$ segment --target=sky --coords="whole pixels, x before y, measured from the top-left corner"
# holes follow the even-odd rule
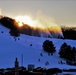
[[[75,26],[76,26],[76,1],[74,0],[0,0],[0,14],[12,17],[15,17],[21,15],[28,15],[37,16],[39,13],[41,17],[42,14],[43,15],[47,16],[53,19],[60,25]]]

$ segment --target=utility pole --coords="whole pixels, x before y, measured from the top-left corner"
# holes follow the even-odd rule
[[[23,66],[23,53],[21,56],[21,66]]]

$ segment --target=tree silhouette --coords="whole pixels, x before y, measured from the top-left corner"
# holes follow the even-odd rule
[[[62,32],[65,40],[66,39],[71,39],[76,40],[76,35],[75,37],[76,31],[76,27],[65,27],[61,26]]]
[[[20,36],[20,32],[17,30],[11,29],[13,30],[9,30],[11,31],[9,32],[11,36],[15,36],[16,37]]]
[[[64,52],[68,49],[67,48],[68,45],[64,42],[60,48],[60,49],[59,53],[60,57],[65,58],[66,53]]]
[[[47,52],[52,54],[56,51],[54,45],[52,41],[47,40],[43,42],[43,50]]]
[[[61,47],[60,48],[59,54],[61,58],[63,58],[67,60],[68,61],[70,61],[67,63],[70,63],[74,65],[76,65],[76,48],[74,47],[70,47],[72,46],[65,44],[67,43],[63,43]]]

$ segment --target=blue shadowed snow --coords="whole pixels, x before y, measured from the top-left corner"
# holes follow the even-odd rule
[[[21,66],[21,56],[23,53],[23,66],[27,67],[28,64],[35,64],[35,67],[41,66],[42,67],[50,68],[54,67],[63,68],[61,69],[65,68],[63,69],[68,68],[66,69],[71,68],[76,68],[76,67],[67,65],[68,64],[62,64],[64,65],[58,64],[59,59],[60,61],[61,60],[65,62],[65,61],[60,58],[59,58],[58,53],[60,46],[65,42],[70,45],[73,46],[75,46],[76,48],[76,41],[74,40],[66,40],[56,39],[48,38],[36,37],[25,35],[20,35],[20,37],[17,38],[16,42],[13,37],[9,35],[9,29],[6,28],[0,25],[0,68],[14,67],[14,62],[16,57],[17,57],[19,61],[19,65]],[[45,40],[49,40],[53,41],[54,45],[56,46],[57,52],[52,56],[48,56],[48,54],[44,52],[43,53],[42,46],[42,45]],[[46,61],[50,62],[49,63],[49,64],[47,67],[45,64]],[[43,55],[43,57],[40,56],[40,53],[44,54]],[[38,60],[40,57],[40,62],[38,62]],[[1,33],[2,30],[4,33]],[[18,40],[18,38],[20,38],[20,40]],[[29,45],[32,44],[32,46]]]

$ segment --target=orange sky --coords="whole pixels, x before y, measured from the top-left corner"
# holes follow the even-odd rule
[[[1,10],[0,11],[2,15],[5,15],[13,17],[20,15],[22,15],[31,14],[31,15],[36,17],[38,13],[39,14],[41,12],[43,14],[50,17],[51,18],[55,19],[56,22],[60,25],[76,26],[76,1],[74,0],[0,0],[0,8]]]

